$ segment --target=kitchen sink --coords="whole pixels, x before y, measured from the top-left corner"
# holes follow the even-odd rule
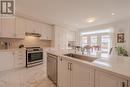
[[[69,54],[64,54],[64,56],[66,56],[78,59],[90,62],[92,62],[97,59],[98,58],[96,58],[89,56],[82,55],[71,53],[67,53]]]

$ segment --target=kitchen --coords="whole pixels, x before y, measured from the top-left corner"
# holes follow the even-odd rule
[[[54,1],[44,0],[35,1],[19,0],[2,0],[0,2],[1,6],[0,23],[0,87],[130,87],[130,72],[129,68],[130,62],[130,46],[129,48],[130,41],[129,37],[130,37],[129,7],[130,1],[121,1],[117,2],[116,0],[112,1],[107,1],[105,2],[101,0],[97,1],[90,1],[88,0],[84,1],[80,0],[74,1],[62,1],[58,0]],[[10,8],[8,7],[13,6]]]

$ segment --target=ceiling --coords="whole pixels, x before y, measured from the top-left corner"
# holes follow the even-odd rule
[[[130,0],[15,0],[16,2],[16,12],[24,14],[35,18],[36,19],[52,24],[60,25],[62,26],[71,27],[76,29],[80,29],[88,27],[97,25],[102,24],[110,23],[111,22],[120,20],[125,19],[130,17]],[[87,23],[86,20],[89,17],[95,17],[96,19],[96,21],[92,23]],[[112,13],[114,13],[117,15],[112,16]]]

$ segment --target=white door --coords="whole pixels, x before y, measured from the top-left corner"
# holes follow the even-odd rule
[[[127,80],[114,76],[110,74],[99,71],[96,71],[95,76],[95,87],[127,87]]]
[[[18,17],[16,17],[16,38],[24,38],[25,36],[26,24],[25,19]]]
[[[70,77],[71,73],[69,69],[68,68],[69,60],[68,60],[64,58],[59,58],[58,61],[58,87],[71,87],[71,82]]]
[[[15,18],[3,18],[2,21],[2,37],[14,38],[16,36],[15,31]]]
[[[72,62],[72,69],[71,76],[71,80],[72,84],[71,82],[71,87],[94,87],[94,69],[91,69],[91,66],[89,65],[84,64],[76,62]]]

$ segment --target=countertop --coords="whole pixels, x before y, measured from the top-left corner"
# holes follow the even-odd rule
[[[130,80],[130,57],[113,56],[110,56],[106,58],[96,57],[97,56],[85,55],[88,56],[98,58],[92,62],[89,62],[77,59],[71,58],[72,59],[79,61],[79,62],[89,64],[95,68],[93,69],[103,70],[108,72],[114,74],[123,78],[125,78],[129,80]],[[54,50],[49,50],[48,53],[54,54],[60,56],[66,57],[67,59],[67,57],[62,54],[71,53],[75,52],[74,51],[70,50],[56,50],[58,51]],[[78,53],[78,54],[82,55],[79,53]],[[70,58],[69,56],[68,58]]]

